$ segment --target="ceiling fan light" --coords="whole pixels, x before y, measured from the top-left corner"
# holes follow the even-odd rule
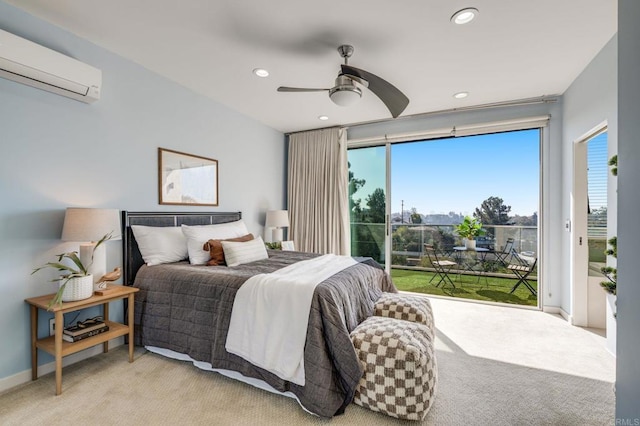
[[[331,99],[336,105],[345,107],[350,106],[356,103],[361,98],[362,94],[360,89],[352,85],[347,85],[345,86],[337,86],[330,90],[329,95]]]

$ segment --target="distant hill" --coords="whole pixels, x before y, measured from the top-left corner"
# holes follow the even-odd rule
[[[451,212],[448,214],[430,214],[426,215],[420,214],[422,220],[422,224],[441,225],[456,225],[462,222],[464,215],[460,213]],[[509,225],[524,226],[537,226],[537,212],[530,216],[525,216],[515,215],[510,218]],[[402,223],[401,212],[391,213],[391,223]],[[404,223],[411,223],[410,218],[410,213],[406,210],[404,213]]]
[[[451,225],[458,224],[463,221],[464,215],[460,213],[451,212],[448,214],[430,214],[426,215],[420,214],[423,224]],[[402,216],[400,212],[396,212],[391,214],[391,223],[402,223],[401,216]],[[410,212],[406,211],[404,213],[404,223],[410,223]]]

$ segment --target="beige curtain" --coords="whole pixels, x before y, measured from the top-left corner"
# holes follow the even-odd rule
[[[294,240],[297,250],[324,254],[329,253],[348,255],[350,251],[348,200],[348,172],[345,129],[332,128],[293,134],[289,136],[288,190],[288,208],[290,216],[290,238]]]

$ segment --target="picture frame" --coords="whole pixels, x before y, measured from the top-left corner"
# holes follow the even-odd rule
[[[214,159],[190,154],[163,148],[158,148],[158,178],[159,204],[164,205],[218,206],[218,161]]]

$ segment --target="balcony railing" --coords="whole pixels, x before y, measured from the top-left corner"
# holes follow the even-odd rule
[[[463,240],[454,233],[455,225],[421,224],[392,224],[392,266],[402,266],[422,258],[424,244],[431,244],[444,254],[449,254],[453,251],[453,247],[464,245]],[[508,238],[514,238],[514,251],[524,253],[537,258],[538,234],[536,226],[485,225],[486,236],[476,238],[476,246],[499,251],[503,249]],[[385,224],[351,223],[351,240],[352,256],[370,256],[382,264],[385,262]]]

